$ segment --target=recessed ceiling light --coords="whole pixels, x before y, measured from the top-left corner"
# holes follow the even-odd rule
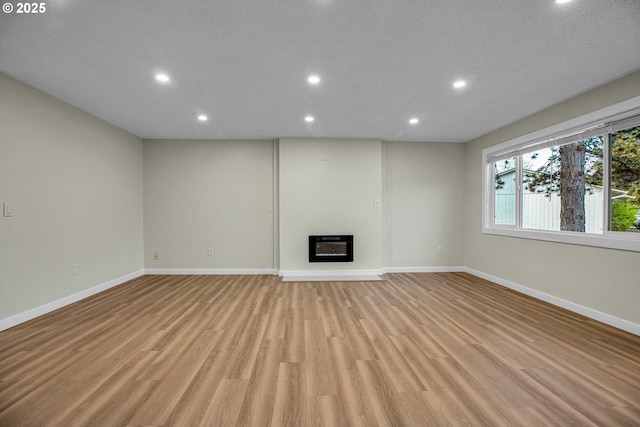
[[[155,77],[157,81],[165,83],[169,81],[170,79],[168,75],[163,73],[157,73]]]
[[[200,114],[199,116],[198,114],[198,120],[204,122],[208,120],[208,116],[204,114]]]
[[[555,1],[557,4],[561,4],[570,2],[572,0],[557,0]]]
[[[465,80],[458,80],[453,83],[453,87],[459,89],[465,87],[467,83],[466,82]]]
[[[317,75],[310,75],[307,80],[310,84],[314,84],[314,85],[319,83],[320,81],[320,77]]]
[[[409,120],[409,122],[411,125],[415,125],[419,123],[419,119],[414,117]]]
[[[310,115],[309,115],[305,117],[305,121],[309,123],[313,122],[314,121],[314,117]]]

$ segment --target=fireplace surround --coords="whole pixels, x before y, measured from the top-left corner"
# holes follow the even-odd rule
[[[353,235],[309,235],[309,262],[353,262]]]

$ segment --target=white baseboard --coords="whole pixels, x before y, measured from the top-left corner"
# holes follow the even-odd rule
[[[640,325],[616,317],[563,299],[501,278],[470,268],[464,268],[465,272],[508,288],[554,305],[568,310],[636,335],[640,336]]]
[[[387,267],[383,268],[384,273],[426,273],[449,272],[462,272],[466,271],[465,267],[459,266],[444,266],[440,267]]]
[[[290,276],[300,277],[319,276],[374,276],[383,274],[383,269],[369,269],[367,270],[280,270],[278,274],[285,277]]]
[[[640,336],[640,325],[539,291],[468,267],[451,266],[453,267],[386,267],[382,269],[366,270],[288,270],[260,269],[156,269],[140,270],[109,281],[94,287],[26,311],[4,319],[0,319],[0,332],[17,325],[53,311],[146,274],[191,275],[237,275],[241,274],[254,275],[264,274],[285,276],[355,276],[378,275],[387,273],[422,272],[465,272],[535,298],[631,333]]]
[[[279,270],[270,269],[144,269],[145,274],[156,275],[277,275]]]
[[[4,319],[0,319],[0,331],[5,330],[48,313],[96,294],[141,276],[144,275],[144,270],[139,270],[104,283],[43,305],[12,316]]]

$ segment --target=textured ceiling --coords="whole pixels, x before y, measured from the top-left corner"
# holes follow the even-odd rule
[[[143,138],[261,139],[288,136],[317,137],[358,137],[404,140],[455,142],[466,141],[629,73],[640,69],[640,0],[578,0],[558,6],[553,0],[218,0],[173,1],[47,0],[45,14],[0,13],[0,71]],[[171,82],[163,86],[153,79],[158,70],[170,74]],[[451,88],[454,79],[465,78],[469,83],[462,91]],[[305,78],[315,72],[323,79],[318,86],[310,86]],[[209,115],[209,122],[197,122],[199,112]],[[409,117],[419,117],[420,123],[411,127]],[[313,123],[303,121],[308,113],[316,117]]]

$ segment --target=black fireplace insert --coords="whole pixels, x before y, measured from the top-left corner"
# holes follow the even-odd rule
[[[309,262],[353,262],[353,235],[315,235],[309,237]]]

